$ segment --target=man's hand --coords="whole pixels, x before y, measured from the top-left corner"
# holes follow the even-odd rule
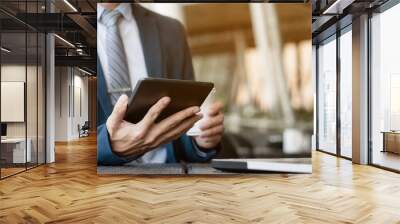
[[[107,120],[106,124],[111,143],[112,150],[117,154],[121,156],[137,156],[142,154],[161,145],[176,139],[192,127],[194,123],[201,119],[202,115],[195,115],[200,111],[199,107],[191,107],[176,113],[158,123],[155,122],[160,113],[166,108],[171,101],[169,97],[164,97],[151,107],[143,119],[139,123],[135,124],[123,120],[127,108],[128,98],[126,95],[122,95],[115,105],[112,113]]]
[[[195,139],[197,145],[203,148],[208,149],[214,148],[216,146],[220,143],[224,130],[223,121],[224,123],[224,115],[222,111],[224,105],[220,102],[217,102],[210,106],[207,116],[202,122],[201,120],[200,128],[202,132],[200,136],[196,136]]]

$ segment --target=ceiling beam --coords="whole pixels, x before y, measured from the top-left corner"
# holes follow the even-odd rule
[[[97,59],[96,57],[88,56],[55,56],[55,65],[58,66],[70,66],[83,67],[87,67],[91,69],[92,71],[96,71],[97,65]]]
[[[88,36],[89,37],[87,41],[94,40],[96,39],[96,28],[91,25],[86,18],[79,14],[71,14],[67,15],[70,19],[74,21],[77,25],[81,27],[82,29]],[[96,44],[91,44],[94,45]]]

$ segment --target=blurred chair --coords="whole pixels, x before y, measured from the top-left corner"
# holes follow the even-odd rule
[[[78,126],[79,138],[84,137],[85,137],[89,136],[90,124],[90,122],[89,121],[85,121],[85,123],[80,127],[79,123]]]

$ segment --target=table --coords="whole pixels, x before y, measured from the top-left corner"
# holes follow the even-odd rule
[[[30,138],[24,139],[26,138],[4,138],[6,139],[1,139],[1,159],[3,159],[8,163],[12,163],[17,164],[22,163],[31,162],[31,148],[32,142]],[[27,147],[24,146],[27,145]],[[26,152],[25,150],[26,147]]]
[[[380,133],[384,134],[383,135],[383,148],[382,152],[390,152],[398,154],[400,154],[400,131],[384,131]]]

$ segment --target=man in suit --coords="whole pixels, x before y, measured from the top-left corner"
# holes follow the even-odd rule
[[[191,57],[183,27],[177,20],[160,15],[144,8],[137,4],[121,3],[100,3],[98,7],[98,25],[97,29],[98,41],[98,97],[98,165],[120,165],[130,163],[173,163],[181,161],[194,162],[208,162],[218,151],[223,132],[223,121],[222,104],[214,103],[208,111],[207,117],[201,121],[200,127],[202,131],[201,136],[189,137],[184,133],[203,117],[197,113],[201,110],[197,107],[188,108],[173,115],[155,124],[157,117],[172,99],[165,97],[160,99],[148,112],[141,122],[133,124],[123,120],[128,101],[128,97],[139,79],[149,77],[194,80],[194,74]]]

